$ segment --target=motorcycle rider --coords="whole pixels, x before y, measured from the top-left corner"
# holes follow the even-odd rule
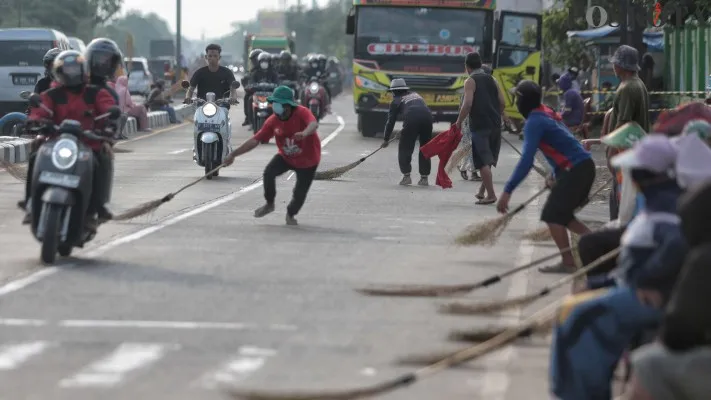
[[[54,63],[52,74],[60,85],[40,94],[42,104],[54,114],[52,116],[44,107],[33,108],[28,119],[28,123],[41,123],[48,120],[57,125],[67,119],[75,120],[80,122],[83,130],[94,130],[96,126],[94,118],[108,112],[110,108],[119,105],[106,89],[87,84],[88,80],[88,75],[86,59],[80,52],[68,50],[59,54]],[[93,150],[96,161],[89,213],[86,228],[95,231],[98,224],[112,218],[111,213],[106,209],[105,204],[106,193],[110,190],[113,165],[113,160],[101,142],[83,138],[83,142]],[[25,200],[17,204],[22,208],[27,210],[22,224],[31,223],[31,209],[29,202],[31,193],[33,168],[37,152],[33,151],[28,158],[28,178],[26,182]],[[98,214],[98,221],[94,217],[94,213]],[[42,141],[42,136],[37,139]]]
[[[52,70],[54,61],[59,54],[60,54],[62,50],[58,48],[53,48],[46,52],[43,58],[43,63],[45,70],[44,77],[38,80],[36,84],[34,89],[34,93],[42,93],[50,88],[51,84],[54,79],[52,75]],[[29,115],[29,108],[28,113]]]
[[[117,44],[113,40],[106,38],[96,38],[88,44],[85,51],[85,55],[88,65],[89,83],[107,90],[114,98],[118,105],[119,97],[117,93],[110,82],[114,80],[119,70],[123,65],[123,55]]]
[[[245,119],[241,126],[246,126],[251,124],[251,115],[250,111],[251,101],[251,94],[246,88],[250,81],[252,75],[254,75],[259,69],[258,57],[264,51],[260,49],[253,49],[249,55],[249,63],[251,68],[243,77],[241,81],[242,86],[245,91],[244,103],[243,107],[244,109]]]
[[[299,73],[298,66],[293,63],[293,57],[289,51],[285,50],[280,53],[279,57],[280,63],[277,69],[278,73],[282,79],[297,82],[299,77]]]
[[[330,113],[331,96],[331,92],[326,80],[327,76],[326,71],[327,58],[324,54],[311,55],[307,60],[307,66],[303,74],[306,77],[304,89],[303,87],[304,94],[309,84],[314,78],[318,80],[319,84],[324,87],[326,94],[325,98],[326,111]],[[307,98],[303,95],[302,99]]]

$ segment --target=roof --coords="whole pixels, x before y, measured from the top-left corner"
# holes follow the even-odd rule
[[[64,34],[56,30],[45,28],[10,28],[8,29],[0,29],[0,38],[7,40],[10,39],[39,40],[53,40],[64,36]]]
[[[382,6],[400,6],[429,7],[452,8],[475,8],[496,9],[496,0],[353,0],[353,5]]]
[[[570,38],[573,38],[585,40],[592,40],[604,38],[612,35],[616,35],[620,31],[620,26],[605,26],[603,27],[579,31],[568,31],[566,35]],[[663,51],[664,47],[664,33],[657,31],[643,32],[643,42],[647,45],[649,50]]]

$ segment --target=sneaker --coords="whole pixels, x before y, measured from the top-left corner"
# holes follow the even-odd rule
[[[409,175],[404,175],[402,179],[399,184],[404,186],[411,185],[412,183],[412,181],[410,175],[408,174]]]
[[[429,186],[428,177],[426,176],[422,176],[419,181],[418,184],[420,186]]]
[[[263,217],[272,212],[276,209],[275,208],[274,204],[265,204],[265,205],[259,208],[254,211],[254,216],[255,218],[259,218]]]
[[[298,223],[296,219],[292,216],[287,214],[286,217],[286,224],[291,226],[295,226],[299,224]]]

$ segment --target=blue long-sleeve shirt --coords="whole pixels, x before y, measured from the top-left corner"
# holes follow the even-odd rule
[[[551,110],[546,107],[535,110],[529,114],[524,127],[524,138],[522,154],[521,158],[504,188],[504,193],[512,193],[526,177],[533,166],[536,152],[540,149],[555,173],[571,168],[581,162],[591,158],[591,154],[583,148],[579,141],[574,137],[561,121],[560,117]]]

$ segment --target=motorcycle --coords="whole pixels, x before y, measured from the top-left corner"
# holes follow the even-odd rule
[[[287,87],[291,88],[294,93],[294,97],[298,102],[299,96],[299,86],[298,82],[284,79],[285,80],[281,80],[280,84]]]
[[[35,130],[53,129],[60,135],[46,141],[39,147],[34,165],[30,197],[28,206],[31,211],[32,219],[30,224],[32,233],[41,243],[41,260],[48,265],[54,263],[57,253],[64,257],[70,256],[74,247],[83,248],[84,244],[93,239],[96,233],[85,228],[85,219],[91,217],[88,212],[93,188],[94,156],[93,150],[79,140],[83,138],[104,141],[111,141],[108,137],[100,136],[89,130],[83,130],[79,120],[65,120],[58,126],[49,123]],[[121,115],[120,109],[115,106],[110,108],[108,113],[95,117],[95,122],[105,118],[116,121]],[[39,94],[32,94],[29,98],[30,107],[37,108],[41,107],[50,113],[52,112],[42,103]]]
[[[318,77],[312,77],[309,81],[304,92],[304,97],[302,103],[307,106],[317,120],[320,121],[325,116],[326,104],[326,91]]]
[[[278,85],[265,82],[261,82],[249,86],[250,90],[253,91],[252,98],[252,125],[253,133],[256,134],[263,126],[267,118],[273,114],[272,106],[268,103],[267,99],[274,91]]]
[[[204,168],[206,174],[218,167],[231,151],[229,147],[231,136],[231,123],[228,110],[229,102],[229,91],[224,94],[222,99],[215,99],[215,93],[210,92],[206,93],[206,100],[200,99],[195,99],[196,105],[194,116],[194,148],[193,161]],[[209,180],[218,176],[220,172],[215,171],[205,177]],[[185,89],[190,88],[190,83],[186,80],[181,82],[181,86]],[[234,81],[231,85],[231,89],[236,89],[240,87],[240,82]]]

